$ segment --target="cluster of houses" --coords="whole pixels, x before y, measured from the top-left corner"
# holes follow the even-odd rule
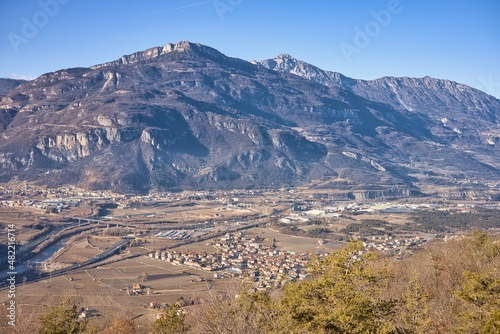
[[[48,207],[57,212],[59,212],[72,206],[77,206],[81,203],[79,199],[49,199],[41,201],[32,199],[26,200],[1,200],[0,205],[4,206],[15,207],[21,207],[19,206],[28,207],[33,207],[42,210],[46,210]]]
[[[376,251],[386,252],[394,254],[401,254],[405,251],[413,247],[420,246],[427,242],[426,238],[418,236],[410,238],[400,238],[393,236],[372,236],[369,241],[364,241],[365,250],[369,251],[378,250]]]
[[[250,238],[240,233],[228,233],[223,237],[215,240],[212,246],[216,247],[216,252],[189,252],[167,251],[157,251],[148,255],[152,258],[168,262],[174,265],[180,265],[214,272],[214,278],[237,277],[254,281],[257,288],[276,287],[287,281],[304,279],[307,275],[306,266],[310,259],[309,255],[296,253],[275,249],[274,244],[270,246],[263,245],[258,238]]]
[[[0,186],[0,196],[11,198],[20,197],[52,198],[61,197],[66,197],[94,198],[107,198],[115,196],[118,196],[109,191],[100,191],[98,192],[85,190],[72,186],[66,186],[55,188],[38,187],[25,184],[21,184],[17,185],[8,185]]]

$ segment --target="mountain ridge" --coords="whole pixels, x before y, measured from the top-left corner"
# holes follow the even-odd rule
[[[445,79],[433,78],[429,76],[425,76],[421,78],[411,77],[406,76],[402,77],[386,76],[370,80],[356,79],[348,77],[338,72],[327,71],[306,62],[297,59],[287,54],[282,54],[272,59],[263,60],[258,62],[267,68],[272,70],[291,73],[320,83],[329,86],[336,86],[346,88],[350,88],[361,85],[370,87],[379,84],[389,85],[391,83],[395,84],[412,85],[416,86],[423,84],[428,87],[437,85],[444,86],[448,89],[464,90],[489,97],[489,99],[499,101],[497,98],[475,88],[469,86],[465,84]],[[357,90],[353,89],[353,92],[360,94],[361,89]],[[412,111],[411,107],[406,109]]]
[[[356,191],[363,189],[383,192],[387,189],[402,189],[404,197],[426,185],[444,184],[491,190],[490,183],[498,180],[498,161],[500,101],[459,85],[427,79],[382,79],[368,83],[325,71],[286,55],[280,55],[280,67],[270,61],[251,62],[229,57],[214,49],[197,43],[179,42],[130,54],[113,61],[84,68],[65,69],[46,74],[0,93],[0,177],[1,181],[26,180],[52,185],[75,184],[87,188],[145,192],[156,189],[192,189],[276,187],[304,185]]]

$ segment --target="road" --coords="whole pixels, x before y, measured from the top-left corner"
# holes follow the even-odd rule
[[[42,280],[47,278],[54,277],[67,274],[75,270],[81,269],[104,260],[105,259],[113,255],[127,245],[129,241],[124,239],[107,248],[101,253],[86,261],[69,267],[53,271],[49,273],[39,273],[35,271],[31,271],[27,273],[18,273],[17,277],[24,276],[27,282],[33,282]],[[0,289],[4,289],[5,280],[11,276],[6,273],[1,276],[0,281],[2,285]]]
[[[69,267],[53,271],[49,273],[39,273],[35,271],[31,271],[28,273],[18,273],[17,278],[24,276],[27,282],[33,282],[43,280],[47,278],[68,274],[73,271],[86,268],[102,261],[116,253],[129,243],[130,240],[124,239],[107,248],[101,253],[86,261]],[[63,231],[72,228],[93,224],[109,223],[111,225],[122,225],[98,219],[93,219],[77,217],[70,217],[76,222],[70,226],[58,229],[23,246],[22,252],[27,253],[31,252],[38,244]],[[199,242],[223,235],[226,233],[230,233],[258,226],[264,223],[264,217],[256,215],[255,223],[248,223],[239,225],[235,228],[222,230],[214,234],[208,234],[195,240],[187,240],[176,245],[172,245],[167,248],[173,248],[195,242]],[[4,288],[5,281],[10,275],[6,271],[0,273],[0,289]],[[135,254],[124,257],[127,259],[145,255],[151,251],[141,254]],[[196,224],[191,226],[186,226],[183,228],[199,228],[201,224]]]
[[[31,255],[31,253],[38,245],[56,235],[65,231],[75,228],[88,225],[92,222],[86,222],[84,223],[74,223],[68,226],[63,226],[59,227],[52,231],[47,234],[38,237],[33,240],[31,240],[19,248],[16,254],[16,261],[24,261],[27,256]]]
[[[22,268],[24,263],[28,262],[33,256],[32,251],[38,246],[53,237],[55,242],[60,238],[56,236],[60,234],[62,238],[63,237],[62,233],[69,230],[79,227],[88,225],[92,222],[85,222],[83,223],[74,223],[67,226],[61,226],[56,228],[51,231],[46,232],[23,245],[16,249],[15,258],[16,268]],[[13,270],[5,269],[0,272],[0,283],[6,278],[7,278],[11,275],[7,274]],[[23,274],[25,270],[18,272],[18,274]]]

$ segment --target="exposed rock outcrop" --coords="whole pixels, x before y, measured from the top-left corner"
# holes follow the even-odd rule
[[[124,56],[117,60],[87,68],[72,68],[45,74],[32,81],[0,80],[0,181],[30,180],[51,185],[76,184],[82,187],[131,191],[147,191],[153,189],[178,189],[276,187],[308,184],[321,187],[342,185],[342,190],[352,190],[348,197],[358,199],[408,197],[421,185],[462,186],[472,193],[479,190],[489,191],[498,187],[500,162],[500,101],[475,89],[451,81],[429,78],[383,78],[369,81],[352,79],[337,73],[325,71],[287,55],[260,62],[251,62],[229,57],[210,47],[188,42],[179,42]]]

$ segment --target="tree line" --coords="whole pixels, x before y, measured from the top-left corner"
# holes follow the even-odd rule
[[[447,233],[459,230],[472,229],[483,229],[500,228],[500,210],[483,209],[479,209],[474,212],[455,212],[434,210],[432,211],[422,211],[413,214],[410,218],[412,222],[406,224],[405,229],[413,231],[419,231],[429,233]]]

